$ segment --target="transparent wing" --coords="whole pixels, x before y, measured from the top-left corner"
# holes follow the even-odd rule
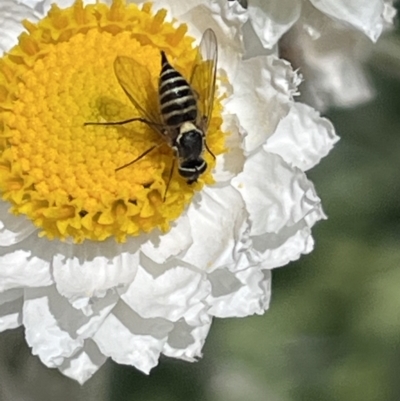
[[[118,56],[114,62],[114,69],[117,80],[128,97],[137,110],[141,113],[143,118],[157,124],[151,126],[161,134],[164,134],[161,128],[163,125],[158,104],[158,94],[153,85],[150,74],[146,67],[138,63],[134,59],[124,56]]]
[[[204,130],[206,131],[208,128],[212,112],[215,93],[216,74],[218,54],[218,46],[216,36],[212,29],[207,29],[204,33],[201,40],[193,67],[190,82],[191,86],[199,96],[198,104],[200,112],[204,120]]]

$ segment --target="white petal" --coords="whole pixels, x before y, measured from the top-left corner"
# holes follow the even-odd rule
[[[236,262],[232,264],[229,264],[223,267],[213,271],[213,272],[221,274],[227,282],[226,283],[226,288],[228,289],[232,286],[231,280],[235,281],[236,280],[235,276],[230,274],[228,276],[226,272],[235,273],[247,269],[251,266],[259,265],[261,269],[261,263],[262,261],[258,253],[254,251],[253,244],[253,237],[248,236],[248,245],[247,249],[242,249],[241,253],[238,254],[238,258]],[[246,233],[246,236],[250,233]]]
[[[63,364],[58,368],[64,375],[78,381],[82,385],[86,381],[103,365],[107,358],[102,354],[95,343],[91,340],[86,340],[83,348],[70,358],[66,358]]]
[[[376,41],[382,32],[383,24],[382,16],[384,8],[382,0],[310,0],[313,5],[322,12],[335,19],[349,24],[355,28],[360,30],[370,37],[371,40]]]
[[[0,293],[0,332],[18,327],[22,324],[22,315],[23,295],[23,291],[19,289],[13,289]]]
[[[102,362],[96,365],[95,360],[100,361],[94,353],[92,363],[88,361],[89,355],[77,355],[81,353],[86,354],[94,347],[85,348],[85,344],[90,344],[86,341],[93,336],[116,304],[119,299],[116,294],[108,296],[94,303],[92,316],[88,317],[71,306],[66,299],[60,296],[54,286],[43,289],[31,290],[25,290],[24,316],[23,320],[26,330],[27,343],[32,346],[34,354],[38,354],[42,361],[48,366],[53,367],[58,366],[61,370],[80,367],[82,375],[79,380],[87,380],[89,372],[93,372],[94,364],[99,367]],[[69,361],[75,361],[78,365],[71,367]],[[77,371],[70,371],[70,375],[79,373]],[[86,367],[82,364],[87,361]]]
[[[301,20],[308,24],[307,28],[296,25],[292,30],[287,40],[287,48],[289,53],[300,54],[302,66],[301,70],[304,77],[304,84],[301,90],[303,98],[320,110],[325,110],[330,106],[353,107],[361,103],[369,101],[374,96],[374,91],[367,77],[363,64],[367,58],[372,46],[369,40],[357,31],[349,29],[322,15],[310,4],[307,8],[306,16]],[[316,34],[317,39],[305,31],[310,30]],[[298,60],[294,58],[293,62],[298,64]]]
[[[210,281],[212,288],[211,296],[207,301],[208,303],[211,298],[224,296],[232,294],[238,291],[242,287],[242,283],[234,273],[227,268],[219,268],[208,274],[208,278]]]
[[[245,158],[243,150],[243,144],[244,134],[242,134],[243,129],[240,126],[237,116],[229,114],[224,116],[224,122],[222,128],[224,132],[228,133],[228,136],[225,141],[225,147],[230,150],[217,157],[217,163],[213,173],[216,182],[224,182],[231,179],[243,170]]]
[[[211,306],[209,313],[214,316],[219,317],[243,317],[255,314],[263,314],[266,309],[268,309],[271,292],[271,275],[269,271],[261,271],[259,267],[254,267],[236,273],[235,276],[239,283],[234,283],[229,289],[225,281],[220,279],[223,277],[215,272],[209,276],[212,282],[213,292],[208,299],[208,302]],[[232,274],[227,271],[226,274]]]
[[[185,267],[177,267],[166,271],[158,277],[154,277],[143,268],[139,267],[135,280],[121,297],[134,311],[144,318],[151,318],[162,317],[170,321],[175,322],[182,318],[194,308],[197,310],[198,306],[207,296],[211,290],[209,283],[202,275],[191,270]]]
[[[222,5],[221,7],[222,15],[223,15],[225,20],[227,21],[231,21],[236,19],[240,20],[242,24],[246,23],[248,19],[248,14],[246,8],[243,7],[240,3],[240,1],[227,1],[221,0],[223,1],[218,3]]]
[[[16,216],[8,212],[10,208],[10,203],[0,200],[0,214],[1,218],[0,225],[0,247],[9,246],[21,242],[34,232],[38,229],[33,225],[31,221],[24,216]]]
[[[278,48],[279,47],[275,46],[271,49],[264,46],[259,37],[249,19],[243,27],[243,40],[245,51],[243,57],[244,60],[259,56],[277,55]]]
[[[280,122],[274,135],[269,138],[264,148],[267,151],[280,155],[287,163],[297,167],[304,171],[310,169],[320,162],[321,158],[327,155],[339,139],[336,135],[332,123],[327,119],[320,117],[319,113],[312,108],[302,103],[294,103],[290,110],[289,114]]]
[[[211,326],[212,319],[209,315],[203,314],[202,317],[202,324],[194,327],[189,325],[182,320],[174,324],[174,328],[170,333],[167,341],[164,346],[163,353],[164,355],[192,362],[196,361],[196,359],[202,356],[202,349]]]
[[[124,244],[117,244],[112,239],[99,243],[87,241],[80,245],[72,244],[65,244],[61,250],[54,255],[53,266],[53,272],[57,287],[60,294],[68,298],[74,307],[81,308],[88,306],[91,297],[103,297],[107,292],[110,289],[120,285],[127,285],[134,279],[138,265],[139,259],[139,255],[138,250],[139,242],[134,239],[130,239]]]
[[[247,18],[244,11],[236,7],[228,4],[227,0],[214,0],[210,1],[202,0],[192,0],[187,3],[169,1],[156,1],[156,8],[165,8],[171,10],[171,15],[179,21],[188,24],[188,33],[199,40],[206,29],[211,28],[215,33],[217,37],[219,49],[218,57],[220,66],[227,66],[231,72],[234,70],[237,63],[243,50],[241,28]]]
[[[249,0],[248,10],[251,23],[254,29],[261,41],[264,47],[271,49],[274,46],[284,33],[288,31],[299,18],[301,11],[301,0],[279,0],[275,1],[257,0]]]
[[[246,10],[241,7],[239,3],[234,1],[216,0],[189,0],[180,3],[169,0],[160,0],[154,5],[156,9],[165,8],[169,11],[171,15],[178,19],[179,21],[184,20],[184,15],[189,20],[194,19],[199,10],[208,10],[206,11],[201,11],[205,13],[203,23],[206,23],[210,18],[214,18],[218,20],[222,17],[226,25],[231,25],[235,24],[239,26],[247,21]],[[199,23],[199,13],[198,16],[196,23]],[[135,0],[134,3],[140,3],[140,1]],[[199,31],[202,33],[206,28]]]
[[[48,286],[52,284],[53,280],[51,276],[50,267],[51,254],[52,248],[45,245],[49,243],[44,239],[39,245],[37,237],[31,236],[28,240],[8,248],[0,248],[0,292],[11,288],[26,287],[35,287]]]
[[[200,204],[194,201],[189,207],[187,213],[192,228],[193,244],[181,258],[183,261],[204,271],[210,271],[219,266],[223,266],[227,264],[235,263],[242,248],[246,247],[244,234],[248,229],[247,214],[244,209],[244,204],[238,193],[230,186],[220,187],[203,188]]]
[[[66,301],[62,302],[54,287],[36,289],[26,289],[23,310],[23,323],[25,327],[25,333],[28,344],[32,347],[32,353],[39,356],[42,362],[49,367],[58,367],[63,363],[64,359],[73,356],[83,345],[83,340],[79,338],[73,338],[69,332],[63,328],[60,319],[63,314],[62,308],[68,308],[68,304]],[[65,320],[68,323],[69,316],[67,315]]]
[[[306,95],[311,98],[310,102],[322,111],[333,106],[345,108],[350,108],[372,100],[376,94],[376,92],[371,84],[361,60],[355,59],[353,55],[356,51],[354,47],[351,52],[346,52],[344,48],[342,52],[334,52],[334,54],[318,54],[319,59],[317,63],[310,62],[307,67],[307,72],[304,70],[304,76],[308,83]]]
[[[151,369],[158,364],[158,360],[161,352],[167,339],[168,334],[173,328],[173,324],[163,319],[143,319],[121,301],[114,309],[112,314],[108,316],[93,338],[100,350],[104,355],[109,356],[118,363],[132,365],[143,372],[148,374]]]
[[[22,24],[23,19],[28,19],[31,21],[37,21],[38,15],[32,8],[25,5],[16,3],[15,0],[2,0],[0,4],[0,56],[5,52],[9,51],[10,49],[18,43],[17,38],[25,29]]]
[[[141,246],[141,250],[144,254],[155,262],[159,264],[163,263],[173,256],[175,256],[184,251],[193,243],[192,239],[190,225],[188,218],[183,214],[173,225],[169,232],[165,234],[161,234],[158,232],[154,232],[148,235],[148,240]]]
[[[119,295],[114,291],[110,291],[105,297],[97,299],[92,297],[90,307],[90,313],[88,313],[84,310],[80,311],[70,308],[71,305],[64,309],[70,313],[70,322],[64,326],[71,333],[76,337],[79,337],[84,339],[91,338],[119,301]]]
[[[395,18],[397,14],[397,10],[396,9],[393,5],[393,0],[385,0],[383,14],[382,12],[382,17],[384,21],[384,28],[386,29],[390,28],[389,29],[393,27]]]
[[[287,265],[290,262],[298,259],[302,254],[306,254],[312,251],[314,246],[314,241],[311,232],[311,227],[319,220],[326,218],[320,205],[316,205],[315,210],[305,216],[304,219],[292,226],[283,228],[279,233],[268,233],[258,236],[252,238],[254,246],[254,251],[258,252],[258,258],[261,260],[260,265],[264,268],[270,269]]]
[[[31,8],[35,8],[38,4],[43,2],[43,0],[16,0],[17,4],[23,4]],[[15,3],[15,0],[14,1]]]
[[[281,157],[267,152],[262,147],[258,152],[249,157],[246,161],[244,171],[231,181],[243,197],[252,222],[251,229],[251,235],[259,235],[269,232],[277,232],[285,226],[291,226],[298,222],[321,201],[315,194],[313,186],[299,169],[290,167]]]
[[[278,59],[274,56],[261,56],[241,62],[238,66],[236,76],[231,79],[234,86],[234,93],[226,104],[226,111],[230,113],[238,116],[240,123],[248,133],[245,139],[245,150],[249,153],[264,143],[268,137],[272,135],[281,119],[286,116],[289,111],[293,96],[299,83],[297,75],[293,71],[289,63]]]
[[[159,0],[152,6],[157,10],[163,8],[167,9],[172,16],[176,17],[183,14],[187,13],[197,6],[200,7],[205,7],[205,6],[209,7],[211,1],[207,0],[186,0],[188,1],[178,3],[178,2],[167,0]],[[139,0],[134,0],[131,2],[138,4],[143,3]]]

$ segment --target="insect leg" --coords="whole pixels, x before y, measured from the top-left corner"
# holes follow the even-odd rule
[[[131,122],[138,121],[146,124],[150,126],[161,127],[165,128],[165,125],[154,122],[141,118],[132,118],[130,119],[113,122],[86,122],[85,121],[84,126],[93,125],[101,125],[106,126],[119,125],[123,125]]]
[[[206,116],[203,116],[200,121],[200,127],[204,133],[206,130],[207,120]],[[210,154],[213,158],[215,161],[216,157],[209,148],[205,139],[204,140],[204,144],[206,149]]]
[[[163,143],[155,145],[154,145],[144,152],[142,154],[132,161],[126,164],[115,169],[116,172],[120,170],[133,164],[141,159],[155,149],[156,149],[164,144]]]
[[[206,149],[214,159],[215,161],[216,157],[209,148],[206,141],[204,141],[204,144]]]
[[[163,200],[163,202],[165,202],[167,193],[169,188],[170,183],[171,181],[175,166],[175,162],[176,160],[174,157],[173,160],[172,165],[168,180],[164,195]]]

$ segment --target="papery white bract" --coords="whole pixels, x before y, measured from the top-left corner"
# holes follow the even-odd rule
[[[294,68],[299,69],[304,78],[302,97],[321,111],[330,106],[350,107],[370,100],[375,94],[362,65],[368,57],[374,42],[376,42],[384,30],[393,26],[393,19],[396,13],[392,0],[360,0],[345,1],[327,0],[287,1],[275,0],[266,2],[261,0],[249,0],[246,15],[261,43],[267,49],[273,50],[277,46],[282,57],[291,61]]]
[[[165,235],[157,231],[129,239],[123,245],[111,240],[73,244],[39,238],[31,222],[21,216],[7,214],[7,203],[1,202],[0,304],[1,310],[0,326],[2,330],[24,325],[28,344],[47,366],[57,368],[66,375],[83,383],[110,357],[117,362],[132,365],[147,373],[157,364],[161,354],[190,361],[199,358],[213,317],[243,317],[254,314],[262,314],[269,306],[271,286],[271,269],[285,265],[313,249],[312,226],[325,216],[313,185],[304,172],[315,165],[330,151],[337,139],[331,124],[310,107],[293,102],[300,79],[288,63],[272,55],[242,60],[243,43],[241,29],[245,19],[235,6],[223,0],[187,2],[184,7],[177,6],[175,1],[159,1],[155,6],[168,8],[172,16],[181,22],[188,22],[189,32],[198,40],[205,28],[211,27],[217,35],[220,48],[219,74],[230,82],[222,81],[220,88],[227,96],[223,110],[224,129],[230,133],[227,144],[229,151],[218,157],[214,176],[216,183],[203,189]],[[6,0],[10,7],[22,7],[12,0]],[[34,2],[36,8],[48,5]]]

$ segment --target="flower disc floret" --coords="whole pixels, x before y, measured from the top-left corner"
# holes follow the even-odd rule
[[[140,9],[134,4],[127,6],[123,0],[117,0],[109,7],[103,4],[85,5],[79,0],[71,8],[63,10],[53,5],[48,15],[36,25],[25,21],[27,32],[20,36],[18,45],[0,60],[0,187],[3,199],[11,202],[13,214],[24,214],[42,229],[41,234],[51,239],[72,237],[78,243],[85,239],[100,240],[113,236],[119,241],[124,241],[127,235],[137,235],[158,228],[164,232],[168,230],[170,223],[180,215],[197,190],[213,182],[211,171],[215,163],[209,154],[204,155],[209,167],[196,184],[190,185],[174,171],[164,200],[174,156],[171,148],[157,133],[146,125],[136,122],[120,126],[84,126],[87,121],[112,122],[141,116],[119,85],[113,69],[116,56],[128,56],[147,67],[156,89],[160,70],[160,50],[165,51],[172,63],[183,75],[188,76],[195,56],[192,38],[186,36],[186,25],[177,27],[165,21],[166,11],[161,9],[154,16],[148,3]],[[217,100],[207,139],[208,145],[216,155],[223,153],[223,135],[221,131],[221,105]],[[121,166],[128,163],[156,144],[161,144],[158,148],[139,161],[126,168],[116,171]],[[138,101],[156,103],[158,99],[148,99],[138,93]]]

